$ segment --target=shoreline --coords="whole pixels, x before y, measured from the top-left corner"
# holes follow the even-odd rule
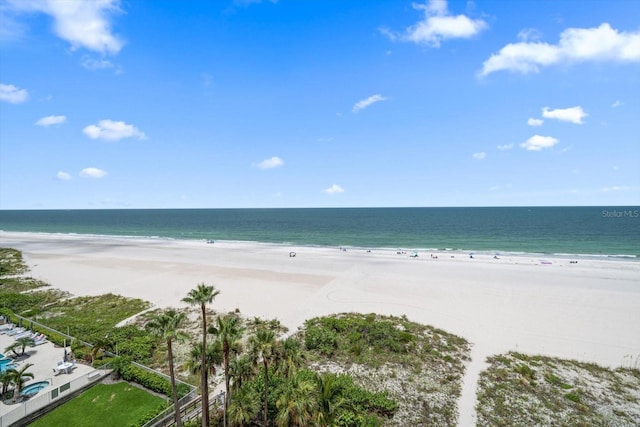
[[[250,246],[258,246],[282,248],[301,248],[338,250],[345,249],[353,251],[366,251],[388,253],[396,253],[399,249],[408,253],[415,252],[456,257],[468,257],[471,253],[475,256],[497,256],[501,257],[546,258],[554,259],[573,258],[588,260],[636,261],[640,263],[640,254],[602,254],[580,253],[532,252],[495,250],[483,249],[479,250],[473,249],[418,247],[385,247],[342,245],[305,244],[286,242],[271,242],[240,240],[216,240],[211,242],[219,247]],[[211,243],[208,239],[198,238],[180,238],[161,236],[116,235],[67,232],[40,232],[8,231],[0,229],[0,239],[4,235],[33,235],[97,239],[121,239],[125,241],[152,241]]]

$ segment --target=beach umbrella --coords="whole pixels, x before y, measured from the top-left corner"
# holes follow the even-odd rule
[[[23,319],[21,318],[19,318],[19,325],[17,326],[22,327],[23,323]]]
[[[67,351],[66,346],[64,349],[63,360],[66,364],[68,355]]]
[[[30,323],[30,329],[33,333],[34,329],[34,324],[32,320]]]

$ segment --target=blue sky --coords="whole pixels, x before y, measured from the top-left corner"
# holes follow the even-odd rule
[[[441,206],[630,205],[640,205],[640,1],[429,1],[223,0],[195,1],[127,0],[61,1],[49,0],[0,0],[0,209]]]

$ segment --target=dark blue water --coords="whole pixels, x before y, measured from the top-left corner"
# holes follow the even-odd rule
[[[50,210],[0,211],[0,230],[11,231],[154,237],[180,239],[204,239],[326,246],[347,246],[371,248],[449,249],[453,250],[564,254],[578,254],[640,257],[640,207],[488,207],[484,208],[353,208],[299,209],[169,209],[147,210]]]

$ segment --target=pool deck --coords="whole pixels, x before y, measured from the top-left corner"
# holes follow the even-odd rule
[[[28,357],[19,359],[15,362],[18,370],[28,363],[34,364],[26,371],[34,374],[34,377],[26,382],[25,386],[42,381],[47,381],[51,384],[39,392],[38,394],[44,393],[89,373],[95,370],[91,367],[77,362],[71,373],[60,373],[56,375],[53,370],[63,359],[64,351],[63,347],[57,346],[50,342],[45,343],[34,347],[27,347],[25,353]],[[7,357],[13,354],[12,352],[6,352],[3,350],[15,341],[13,337],[0,332],[0,353]],[[8,405],[0,401],[0,417],[23,403]]]

